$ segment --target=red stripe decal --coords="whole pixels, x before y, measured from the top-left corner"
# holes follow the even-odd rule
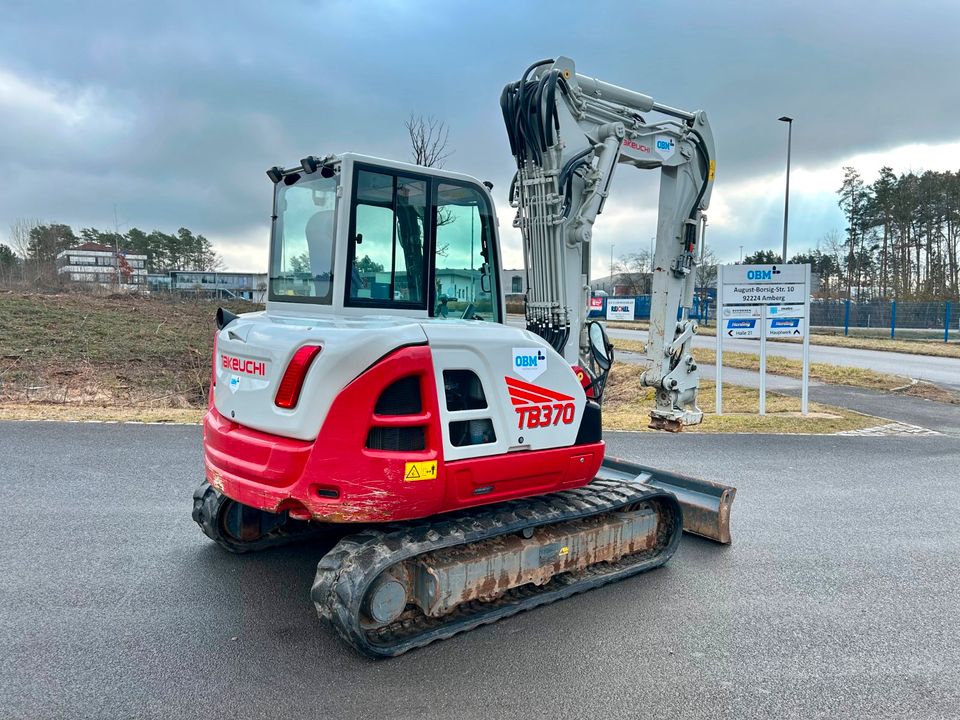
[[[508,388],[509,393],[511,398],[514,402],[514,404],[518,404],[517,401],[528,403],[534,403],[538,404],[549,403],[556,401],[554,399],[541,394],[528,392],[512,388]]]
[[[517,404],[516,400],[519,399],[534,403],[557,402],[563,402],[572,401],[574,397],[545,388],[538,386],[510,377],[504,377],[512,400]]]

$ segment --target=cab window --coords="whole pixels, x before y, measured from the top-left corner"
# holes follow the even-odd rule
[[[466,185],[437,181],[434,220],[436,230],[433,316],[445,318],[473,317],[479,319],[497,321],[497,296],[495,264],[490,256],[493,240],[493,218],[484,195],[476,188]]]
[[[359,170],[356,175],[349,244],[350,255],[347,282],[347,304],[383,307],[425,307],[427,298],[425,278],[424,245],[426,227],[428,186],[426,180],[389,173]]]
[[[275,189],[276,216],[273,229],[269,282],[269,300],[311,302],[330,305],[332,299],[336,200],[339,176],[324,178],[319,172],[310,175],[290,174]],[[201,282],[208,282],[205,276]]]

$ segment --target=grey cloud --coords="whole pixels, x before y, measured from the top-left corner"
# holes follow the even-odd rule
[[[718,140],[718,184],[782,168],[785,137],[779,114],[795,116],[795,162],[821,166],[855,152],[917,141],[955,140],[960,98],[953,79],[960,55],[952,35],[960,19],[960,7],[945,3],[890,4],[859,0],[847,3],[758,2],[481,4],[475,3],[128,3],[8,3],[0,31],[0,69],[66,103],[87,97],[96,112],[72,125],[28,111],[0,106],[0,169],[7,181],[0,199],[0,228],[25,215],[84,225],[108,225],[116,202],[123,222],[147,228],[187,226],[210,236],[232,237],[261,226],[269,212],[269,187],[262,172],[272,164],[293,162],[309,153],[355,150],[388,157],[409,157],[403,122],[410,110],[435,115],[449,123],[454,154],[446,165],[492,181],[503,194],[512,171],[497,101],[501,87],[535,59],[561,53],[575,57],[582,72],[646,92],[669,104],[707,109]],[[763,212],[757,235],[777,237],[779,217],[772,210]],[[634,202],[629,191],[647,186],[626,182],[616,188],[616,202]],[[637,229],[636,237],[617,238],[618,247],[646,243],[648,229]],[[646,192],[635,201],[655,203]]]

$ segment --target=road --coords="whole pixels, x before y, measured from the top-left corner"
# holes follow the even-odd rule
[[[877,417],[909,424],[960,438],[960,405],[932,401],[910,396],[873,391],[861,388],[827,384],[812,380],[809,384],[809,397],[811,401],[845,408]],[[767,374],[766,385],[768,391],[800,397],[802,388],[801,379],[779,375]],[[760,372],[736,368],[725,367],[723,373],[725,385],[759,388]],[[646,365],[645,357],[637,353],[622,351],[616,355],[618,361]],[[716,366],[712,364],[698,363],[702,379],[716,380]]]
[[[810,345],[810,362],[821,362],[847,367],[865,368],[879,372],[924,380],[948,388],[960,390],[960,358],[937,357],[885,351],[866,350],[819,345]],[[768,355],[775,355],[802,361],[802,345],[798,344],[768,341],[767,346]],[[724,338],[724,351],[752,353],[759,355],[759,340]],[[611,328],[607,332],[612,339],[646,340],[646,331]],[[710,349],[716,349],[716,338],[708,336],[697,336],[694,340],[694,346]]]
[[[190,519],[190,499],[200,468],[200,429],[192,427],[3,422],[0,426],[4,552],[0,556],[0,704],[4,718],[484,718],[658,717],[681,718],[956,717],[960,701],[960,624],[956,620],[956,599],[960,594],[960,489],[958,440],[943,436],[871,438],[612,434],[610,452],[722,480],[738,486],[730,548],[687,537],[667,567],[388,661],[370,662],[347,649],[320,626],[306,597],[321,547],[303,545],[241,558],[225,554],[205,539]]]

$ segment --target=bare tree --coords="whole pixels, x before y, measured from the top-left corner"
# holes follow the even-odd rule
[[[696,286],[700,288],[707,288],[716,284],[717,276],[717,268],[718,260],[711,248],[706,247],[703,253],[703,262],[698,261],[696,268]]]
[[[449,130],[444,123],[431,116],[415,115],[411,113],[404,125],[408,131],[411,143],[411,151],[414,162],[421,166],[442,168],[444,161],[453,153],[447,149]]]
[[[651,290],[652,278],[652,264],[653,258],[648,249],[638,251],[640,252],[624,254],[613,266],[615,277],[611,277],[611,286],[625,289],[626,294],[631,295],[649,294]]]
[[[427,167],[442,168],[444,161],[454,152],[447,149],[449,130],[445,123],[431,116],[416,115],[412,112],[404,124],[408,132],[411,144],[411,154],[415,164]],[[438,208],[434,220],[437,228],[453,223],[456,219],[454,213],[445,208]],[[439,244],[436,250],[437,257],[447,257],[449,243]],[[411,226],[412,230],[417,226]],[[402,244],[405,238],[401,238]]]
[[[41,222],[37,219],[17,218],[12,224],[10,228],[10,236],[11,246],[13,250],[21,259],[20,270],[21,268],[21,280],[26,280],[25,276],[27,272],[28,259],[30,256],[30,247],[32,231],[40,226]],[[37,271],[37,263],[33,262],[33,270]]]

